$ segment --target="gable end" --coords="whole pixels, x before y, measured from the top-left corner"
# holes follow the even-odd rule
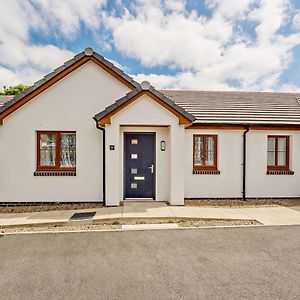
[[[116,67],[102,56],[95,52],[90,48],[86,48],[85,51],[78,54],[73,58],[66,62],[61,66],[57,68],[52,72],[48,74],[42,79],[38,81],[31,86],[22,93],[16,96],[2,106],[0,106],[0,125],[4,124],[2,120],[29,101],[60,80],[87,62],[92,61],[104,70],[128,87],[133,90],[139,86],[139,84],[121,70]]]
[[[111,117],[141,97],[141,96],[146,95],[156,102],[162,106],[167,110],[173,114],[178,117],[180,125],[190,126],[196,117],[186,112],[185,110],[178,106],[171,100],[167,98],[162,94],[156,90],[152,86],[148,89],[143,89],[139,87],[134,90],[130,92],[125,96],[121,98],[101,112],[95,115],[94,119],[98,125],[103,126],[111,123]]]

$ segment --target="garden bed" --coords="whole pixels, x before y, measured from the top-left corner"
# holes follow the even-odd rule
[[[95,208],[99,209],[105,207],[101,204],[103,203],[96,202],[94,203],[56,203],[50,204],[52,203],[42,204],[21,204],[15,205],[11,204],[7,205],[4,204],[0,205],[0,213],[20,213],[35,212],[50,211],[69,210],[73,210],[88,209]]]
[[[216,207],[225,206],[234,207],[265,206],[278,206],[276,205],[288,207],[299,206],[300,206],[300,198],[295,198],[297,199],[249,199],[245,200],[237,199],[203,199],[189,200],[185,200],[185,206],[212,206]]]

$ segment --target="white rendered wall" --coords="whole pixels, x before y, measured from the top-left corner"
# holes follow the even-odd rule
[[[96,128],[93,116],[127,93],[130,89],[92,62],[88,62],[71,73],[51,87],[46,90],[9,116],[4,120],[4,124],[0,128],[0,202],[5,201],[25,202],[34,201],[98,201],[103,199],[102,190],[102,132]],[[34,177],[33,173],[36,169],[36,130],[76,130],[77,144],[77,177]]]
[[[184,169],[186,161],[185,158],[185,131],[184,127],[180,126],[171,126],[170,129],[170,160],[170,199],[169,201],[171,205],[184,205]]]
[[[170,157],[172,157],[172,148],[173,143],[170,140],[170,132],[172,129],[172,136],[180,148],[184,143],[184,130],[178,123],[179,119],[146,95],[140,98],[112,117],[111,121],[111,125],[106,125],[106,139],[107,143],[106,148],[106,201],[107,205],[118,205],[123,199],[123,151],[124,153],[123,138],[124,132],[156,132],[156,201],[168,201],[172,204],[182,205],[184,201],[183,196],[184,173],[182,171],[182,165],[179,163],[172,167],[172,173],[176,174],[176,180],[171,186],[172,177],[170,163]],[[166,140],[166,151],[160,151],[160,140]],[[177,194],[176,199],[171,197],[171,191]],[[109,145],[115,145],[115,150],[109,150]],[[183,156],[180,156],[181,161],[184,161]],[[178,187],[174,185],[179,182]],[[167,128],[158,126],[168,126]],[[132,125],[127,127],[125,125]]]
[[[185,136],[185,187],[185,198],[238,198],[242,197],[242,164],[243,158],[242,154],[243,149],[242,138],[243,131],[239,130],[234,131],[228,130],[209,130],[203,129],[195,130],[187,129]],[[202,174],[193,174],[193,134],[214,134],[218,136],[218,169],[221,173],[218,175]]]
[[[248,142],[247,149],[247,183],[246,196],[251,198],[270,197],[300,197],[300,176],[299,178],[300,170],[300,132],[296,131],[250,131],[247,135]],[[286,135],[290,136],[290,169],[294,171],[294,175],[266,175],[267,167],[267,135]]]

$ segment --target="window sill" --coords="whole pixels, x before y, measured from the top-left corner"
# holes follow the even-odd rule
[[[34,172],[34,176],[76,176],[76,170],[38,170]]]
[[[294,175],[294,171],[290,170],[267,170],[267,175]]]
[[[200,170],[194,169],[193,172],[193,174],[208,175],[219,175],[220,173],[220,171],[218,170],[204,169]]]

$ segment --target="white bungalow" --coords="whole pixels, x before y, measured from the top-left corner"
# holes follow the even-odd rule
[[[263,198],[292,198],[300,196],[300,107],[297,94],[288,93],[174,91],[158,91],[147,82],[138,83],[92,49],[87,48],[16,97],[0,97],[0,169],[0,203],[51,202],[88,202],[103,201],[106,205],[115,206],[125,199],[151,199],[168,202],[172,205],[184,205],[184,199]]]

